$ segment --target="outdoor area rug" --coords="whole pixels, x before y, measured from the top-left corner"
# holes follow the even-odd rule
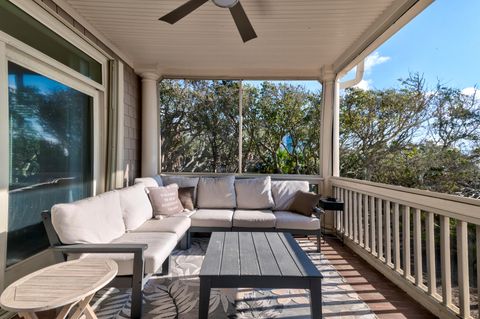
[[[198,318],[199,274],[202,261],[208,245],[208,239],[194,239],[191,248],[187,250],[177,250],[172,253],[171,272],[168,276],[153,277],[146,285],[144,291],[144,313],[143,318],[193,319]],[[310,309],[309,305],[310,295],[308,290],[298,289],[243,289],[212,289],[210,303],[210,318],[290,318],[295,319],[310,318]],[[322,282],[323,316],[327,318],[377,318],[370,309],[344,280],[329,262],[316,251],[316,243],[305,238],[297,239],[299,243],[322,273],[324,277]],[[129,318],[130,312],[130,289],[104,288],[97,293],[92,304],[99,319]]]

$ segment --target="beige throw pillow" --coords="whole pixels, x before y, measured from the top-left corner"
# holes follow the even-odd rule
[[[179,213],[183,211],[183,207],[179,199],[178,194],[178,186],[175,184],[164,187],[148,187],[148,195],[152,204],[153,209],[153,213],[156,218],[175,214]]]
[[[309,192],[298,191],[295,196],[289,208],[290,211],[309,217],[311,216],[313,212],[322,195]]]

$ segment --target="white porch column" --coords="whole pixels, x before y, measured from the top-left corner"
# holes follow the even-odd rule
[[[141,165],[141,173],[142,177],[154,176],[158,173],[159,159],[159,119],[158,96],[158,79],[160,78],[158,74],[153,72],[146,72],[141,74],[142,80],[142,122]]]
[[[330,70],[324,70],[322,73],[322,85],[323,89],[322,104],[322,114],[320,150],[320,155],[321,159],[320,164],[320,173],[324,180],[324,188],[321,192],[326,195],[331,195],[331,188],[330,177],[339,175],[339,118],[338,114],[339,102],[339,86],[336,80],[336,74]]]
[[[331,181],[331,176],[339,176],[339,89],[340,87],[334,72],[331,70],[323,70],[322,75],[322,86],[323,90],[322,103],[320,154],[321,159],[320,164],[320,174],[324,179],[323,188],[320,193],[325,196],[333,195]],[[328,212],[325,216],[325,227],[329,230],[333,230],[333,216],[332,212]]]

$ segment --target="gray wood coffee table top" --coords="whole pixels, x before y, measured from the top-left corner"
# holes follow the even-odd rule
[[[265,232],[219,232],[212,234],[202,267],[200,272],[200,276],[209,276],[267,277],[271,276],[276,277],[301,278],[323,278],[320,272],[297,243],[291,234],[285,233]]]

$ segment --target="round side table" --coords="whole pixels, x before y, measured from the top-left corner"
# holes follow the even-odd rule
[[[95,293],[109,283],[116,275],[118,271],[118,265],[111,259],[91,259],[85,258],[56,264],[37,271],[22,278],[10,285],[0,296],[0,304],[3,309],[14,312],[26,319],[37,319],[37,312],[61,308],[56,318],[63,319],[72,312],[70,318],[76,319],[84,314],[87,319],[97,319],[96,315],[89,304]]]

